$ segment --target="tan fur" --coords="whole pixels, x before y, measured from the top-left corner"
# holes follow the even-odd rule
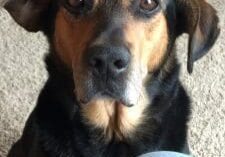
[[[76,19],[71,15],[64,9],[60,9],[60,10],[57,15],[55,25],[55,41],[54,41],[57,52],[60,57],[68,66],[72,68],[72,63],[79,65],[81,60],[82,54],[85,50],[87,45],[89,45],[88,43],[92,41],[93,36],[95,32],[94,31],[96,26],[95,17],[89,17],[80,19]]]
[[[168,34],[167,25],[165,17],[163,14],[164,13],[160,13],[154,17],[150,22],[146,23],[134,21],[131,22],[126,25],[125,33],[128,46],[131,50],[132,55],[133,53],[133,58],[143,65],[148,67],[148,71],[150,71],[150,72],[154,70],[158,67],[165,56],[166,48],[167,50],[168,40]]]
[[[100,100],[94,100],[84,106],[83,105],[82,111],[83,115],[85,118],[86,122],[98,128],[104,128],[104,132],[110,140],[111,136],[112,138],[113,130],[114,126],[112,121],[114,121],[115,117],[114,118],[116,110],[115,109],[115,101],[113,100],[106,100],[102,99]]]
[[[92,125],[96,127],[97,128],[103,128],[104,130],[104,135],[106,136],[106,140],[110,140],[113,136],[114,137],[118,140],[122,140],[133,135],[131,134],[135,132],[136,127],[142,123],[144,119],[144,109],[146,108],[147,102],[144,100],[139,100],[140,104],[136,104],[135,106],[131,107],[124,106],[124,105],[119,103],[114,100],[106,99],[97,99],[99,100],[94,100],[84,106],[83,106],[82,110],[83,116],[84,116],[87,123]]]

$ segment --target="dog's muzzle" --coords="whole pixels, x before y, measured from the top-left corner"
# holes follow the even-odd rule
[[[126,89],[127,79],[128,74],[131,60],[131,56],[128,49],[124,47],[104,46],[93,46],[86,51],[83,62],[85,63],[85,71],[83,75],[85,75],[81,81],[81,79],[75,84],[80,87],[77,89],[76,94],[81,100],[84,105],[94,99],[103,99],[107,98],[112,99],[127,106],[130,106],[130,104],[126,103],[126,99],[124,98],[124,94]],[[75,80],[76,83],[76,77]]]

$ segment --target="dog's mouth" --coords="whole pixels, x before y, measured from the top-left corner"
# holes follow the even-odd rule
[[[105,91],[96,92],[95,94],[91,94],[93,95],[88,97],[87,95],[85,98],[82,98],[78,99],[80,105],[85,105],[90,104],[88,103],[94,100],[104,99],[103,100],[107,99],[115,101],[115,104],[119,104],[127,107],[132,107],[135,105],[133,104],[128,102],[125,98],[121,97],[118,97],[115,93],[111,92],[108,90],[103,90]]]

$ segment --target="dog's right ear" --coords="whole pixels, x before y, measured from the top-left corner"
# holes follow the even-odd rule
[[[4,6],[4,7],[11,15],[15,20],[16,22],[29,31],[35,32],[43,29],[45,21],[44,19],[48,9],[51,0],[8,0]]]

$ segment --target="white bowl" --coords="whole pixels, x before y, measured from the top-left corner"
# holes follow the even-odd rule
[[[193,157],[189,155],[188,155],[175,152],[167,151],[158,151],[160,152],[155,152],[144,154],[138,157]]]

